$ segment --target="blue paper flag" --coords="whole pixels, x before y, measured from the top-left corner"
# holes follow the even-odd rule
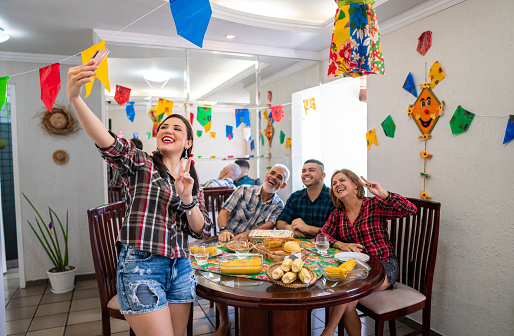
[[[237,127],[242,123],[244,123],[247,127],[251,127],[249,113],[248,109],[236,109],[235,120],[236,118],[236,127]]]
[[[212,15],[212,11],[209,0],[169,0],[170,4],[170,7],[178,35],[182,37],[201,48],[202,48],[204,38],[210,19]]]
[[[233,126],[226,125],[226,136],[229,140],[233,139],[234,135],[233,137]]]
[[[133,138],[138,139],[139,139],[138,132],[133,132]]]
[[[126,105],[126,110],[127,118],[132,122],[134,122],[135,114],[134,106],[134,102],[127,102]]]
[[[252,140],[250,145],[251,149],[252,152],[255,148],[254,140]]]
[[[514,139],[514,115],[509,115],[509,119],[508,120],[503,143],[504,144]]]
[[[417,92],[412,74],[410,72],[407,77],[403,86],[404,89],[409,92],[415,97],[417,98]]]

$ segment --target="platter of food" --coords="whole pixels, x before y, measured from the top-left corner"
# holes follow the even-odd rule
[[[268,238],[288,238],[293,239],[293,232],[289,230],[252,230],[248,236],[251,241],[256,242],[261,241]]]
[[[362,279],[367,277],[370,270],[370,266],[366,263],[360,260],[356,259],[350,259],[344,262],[345,263],[341,263],[335,259],[331,259],[335,262],[333,262],[329,259],[324,259],[323,262],[330,262],[327,264],[321,263],[317,259],[316,264],[327,280],[332,281],[342,281],[346,283],[358,279]]]
[[[297,256],[301,256],[301,259],[305,259],[306,253],[305,249],[299,245],[298,241],[287,239],[278,239],[265,239],[263,243],[259,243],[254,245],[252,250],[253,252],[262,254],[264,258],[272,262],[280,262],[292,254],[296,254]]]
[[[235,252],[236,250],[236,244],[237,240],[234,240],[230,241],[225,244],[225,248],[229,251],[231,252]],[[250,251],[251,251],[254,245],[255,244],[251,244],[253,243],[248,242],[249,246],[248,247]]]

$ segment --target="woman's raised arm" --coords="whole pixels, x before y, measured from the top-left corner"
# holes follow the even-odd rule
[[[70,68],[68,72],[67,81],[67,92],[68,98],[75,111],[81,125],[96,145],[102,148],[106,148],[110,146],[114,143],[114,139],[107,130],[101,121],[90,109],[80,96],[82,87],[82,85],[92,81],[92,76],[95,76],[98,66],[93,65],[95,61],[89,61],[88,63]]]

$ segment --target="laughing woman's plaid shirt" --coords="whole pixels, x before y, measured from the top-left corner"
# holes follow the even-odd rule
[[[364,198],[360,211],[353,224],[351,224],[344,206],[335,209],[330,216],[325,225],[320,231],[328,235],[331,244],[340,241],[346,243],[357,243],[365,246],[363,253],[369,254],[381,260],[388,261],[389,256],[394,256],[395,253],[388,234],[388,220],[414,215],[417,210],[416,206],[400,195],[389,192],[389,196],[384,200],[379,197]]]
[[[111,147],[99,150],[102,156],[122,177],[126,186],[126,216],[118,240],[135,248],[170,258],[177,258],[188,257],[189,253],[188,242],[188,234],[198,239],[209,235],[212,223],[205,209],[203,195],[200,187],[198,196],[198,205],[205,220],[205,224],[201,235],[194,234],[188,223],[186,215],[174,186],[174,179],[168,171],[167,176],[162,176],[156,168],[151,155],[136,148],[130,141],[115,136],[115,142]]]

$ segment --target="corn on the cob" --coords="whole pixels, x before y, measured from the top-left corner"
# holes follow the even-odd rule
[[[282,278],[282,282],[286,284],[289,284],[293,282],[297,279],[297,273],[293,272],[288,272],[284,274]]]
[[[284,272],[281,268],[277,267],[277,268],[273,270],[272,274],[271,274],[273,279],[278,280],[279,280],[283,277],[284,273]]]
[[[304,265],[304,263],[302,259],[298,258],[294,260],[291,266],[291,270],[294,272],[299,272],[302,268]]]
[[[304,267],[298,272],[298,277],[300,280],[301,281],[306,284],[310,283],[312,281],[312,277],[309,271]]]
[[[346,272],[342,272],[338,271],[340,272],[327,272],[327,274],[325,274],[329,277],[336,278],[345,278],[346,276]]]
[[[356,263],[355,259],[349,259],[341,265],[339,266],[340,270],[349,271],[353,270],[354,266],[355,268]]]
[[[291,269],[292,263],[293,263],[292,259],[288,258],[285,258],[282,263],[281,265],[281,269],[285,272],[289,272]]]
[[[339,272],[340,270],[340,268],[338,267],[334,267],[328,266],[327,268],[326,266],[326,271],[329,272]]]

